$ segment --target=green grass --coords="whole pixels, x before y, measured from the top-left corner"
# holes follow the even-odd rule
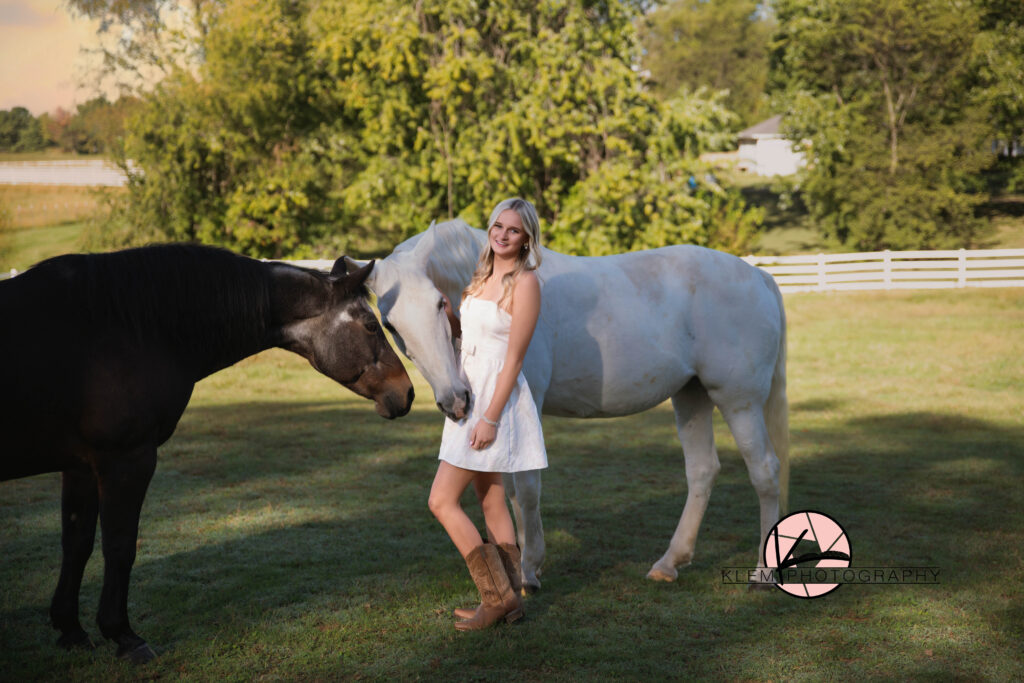
[[[686,498],[682,459],[668,405],[632,417],[599,421],[545,419],[551,467],[545,474],[543,506],[548,549],[541,591],[528,599],[525,621],[481,633],[456,634],[449,611],[475,598],[465,566],[425,507],[442,425],[428,389],[418,377],[415,410],[397,423],[380,420],[368,404],[316,374],[300,358],[278,351],[262,354],[201,382],[176,434],[165,447],[145,508],[129,607],[135,625],[162,656],[140,669],[113,661],[109,642],[91,654],[59,652],[45,617],[59,563],[59,477],[48,475],[0,484],[0,678],[8,680],[331,680],[344,679],[567,680],[820,680],[824,679],[1019,680],[1024,676],[1020,642],[1024,636],[1024,390],[1024,290],[788,295],[793,509],[816,508],[842,521],[852,541],[854,566],[934,565],[942,568],[938,586],[845,586],[821,600],[808,601],[721,584],[719,568],[750,565],[757,545],[757,503],[741,459],[720,420],[715,426],[723,468],[698,540],[697,557],[674,584],[648,583],[643,575],[664,550]],[[83,622],[92,634],[103,566],[97,549],[82,589]]]
[[[6,272],[12,269],[24,271],[34,264],[49,257],[61,254],[80,251],[83,247],[83,237],[88,227],[88,222],[74,222],[34,229],[8,231],[0,235],[0,272]]]
[[[13,268],[21,271],[44,259],[65,253],[85,250],[91,224],[107,210],[104,195],[121,190],[71,186],[27,185],[0,185],[0,273],[5,273]]]
[[[0,185],[0,203],[7,215],[7,224],[4,228],[17,230],[42,228],[76,222],[93,217],[106,210],[104,195],[120,192],[119,188],[99,188],[80,186],[40,185],[23,184]]]

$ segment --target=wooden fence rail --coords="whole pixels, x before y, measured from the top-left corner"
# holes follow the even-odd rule
[[[791,256],[746,256],[744,260],[769,272],[784,292],[817,291],[956,288],[973,287],[1024,287],[1024,249],[960,250],[942,251],[889,251],[843,254],[826,254]]]

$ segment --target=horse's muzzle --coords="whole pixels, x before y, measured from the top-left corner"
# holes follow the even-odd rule
[[[406,392],[396,391],[389,391],[379,396],[375,403],[376,412],[381,416],[387,419],[393,419],[404,416],[409,413],[415,397],[414,390],[410,382]]]
[[[439,409],[446,417],[455,421],[463,419],[468,413],[470,406],[470,394],[468,390],[464,390],[460,396],[453,392],[448,405],[438,400],[437,405]]]

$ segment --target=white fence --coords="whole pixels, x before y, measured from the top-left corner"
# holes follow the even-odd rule
[[[981,287],[1024,287],[1024,249],[966,250],[944,251],[888,251],[864,253],[787,256],[746,256],[744,260],[767,271],[773,276],[783,292],[861,290],[922,289]]]
[[[890,251],[863,253],[789,256],[746,256],[744,260],[771,273],[783,292],[855,290],[920,289],[982,287],[1024,287],[1024,249],[962,250],[947,251]],[[331,268],[333,261],[328,260],[288,261],[295,265],[326,270]],[[0,279],[16,275],[18,271],[0,272]]]
[[[28,184],[94,186],[124,186],[127,180],[123,171],[115,165],[103,160],[58,160],[52,161],[0,162],[0,184]]]
[[[863,253],[786,256],[746,256],[744,260],[769,272],[784,292],[892,289],[920,289],[982,287],[1024,287],[1024,249],[976,250],[960,250],[946,251],[888,251]],[[295,265],[328,271],[334,262],[329,260],[289,261]]]

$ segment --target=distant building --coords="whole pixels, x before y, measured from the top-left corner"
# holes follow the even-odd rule
[[[762,176],[789,175],[796,173],[805,163],[803,154],[792,150],[792,142],[779,134],[782,115],[776,115],[738,133],[739,150],[736,169]]]

